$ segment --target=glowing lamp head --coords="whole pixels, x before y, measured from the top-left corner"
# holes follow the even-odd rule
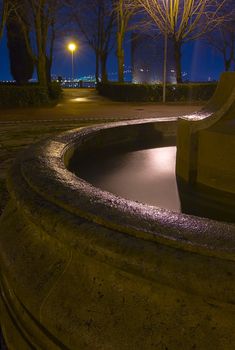
[[[68,46],[68,50],[72,52],[74,52],[76,49],[76,44],[74,43],[69,43]]]

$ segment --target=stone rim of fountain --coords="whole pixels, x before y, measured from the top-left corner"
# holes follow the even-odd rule
[[[35,203],[31,209],[32,201],[27,199],[26,193],[32,189],[43,200],[57,206],[71,214],[76,215],[97,225],[142,239],[160,243],[172,247],[209,256],[217,257],[231,260],[235,260],[235,228],[234,224],[178,213],[128,200],[95,187],[78,177],[67,169],[66,165],[74,152],[84,145],[87,141],[98,136],[105,130],[113,131],[117,127],[128,127],[150,123],[171,123],[177,121],[167,118],[159,120],[153,119],[141,121],[119,122],[73,130],[35,145],[23,154],[15,164],[11,171],[8,183],[11,192],[20,203],[23,197],[24,209],[34,220],[37,215]],[[38,220],[44,229],[47,225],[45,220]],[[22,182],[26,187],[18,186]]]

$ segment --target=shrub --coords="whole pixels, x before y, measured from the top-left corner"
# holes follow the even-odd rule
[[[51,100],[55,100],[57,101],[61,99],[62,97],[62,93],[63,95],[62,89],[60,83],[56,82],[52,82],[49,87],[49,97]]]
[[[100,94],[109,98],[116,101],[149,102],[149,101],[156,102],[162,102],[162,84],[152,84],[154,85],[146,84],[118,83],[107,83],[103,84],[99,83],[97,88]],[[180,101],[184,102],[191,101],[204,101],[209,99],[213,94],[216,88],[217,83],[185,83],[183,84],[167,84],[166,91],[166,100],[169,102]]]
[[[22,107],[39,106],[48,105],[52,102],[57,101],[62,95],[62,90],[59,84],[53,83],[49,85],[49,89],[42,87],[37,84],[29,84],[22,86],[18,86],[14,84],[0,84],[0,107]]]

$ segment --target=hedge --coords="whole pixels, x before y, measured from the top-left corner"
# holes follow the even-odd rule
[[[52,82],[49,86],[49,98],[54,101],[57,101],[61,99],[62,97],[62,88],[60,84],[61,83],[56,82]]]
[[[163,89],[162,84],[156,84],[152,85],[148,84],[117,83],[106,83],[104,84],[100,83],[97,87],[98,92],[102,95],[116,101],[149,102],[162,102],[162,97]],[[166,100],[169,102],[173,102],[180,101],[184,102],[191,101],[205,101],[209,99],[213,94],[216,88],[217,83],[184,83],[180,84],[167,84],[166,91]]]
[[[49,87],[49,89],[42,87],[37,84],[29,84],[22,86],[18,86],[14,84],[0,84],[0,107],[21,107],[40,106],[47,105],[57,101],[62,95],[62,90],[59,84],[53,82]]]

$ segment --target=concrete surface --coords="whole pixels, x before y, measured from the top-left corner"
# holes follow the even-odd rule
[[[100,119],[106,119],[110,120],[128,118],[126,119],[162,117],[177,116],[191,113],[199,109],[201,105],[169,104],[166,105],[154,103],[132,103],[114,102],[98,95],[95,89],[64,89],[64,98],[56,107],[50,108],[33,108],[11,109],[0,110],[0,121],[21,120],[41,120],[76,119],[91,118],[95,120]]]

